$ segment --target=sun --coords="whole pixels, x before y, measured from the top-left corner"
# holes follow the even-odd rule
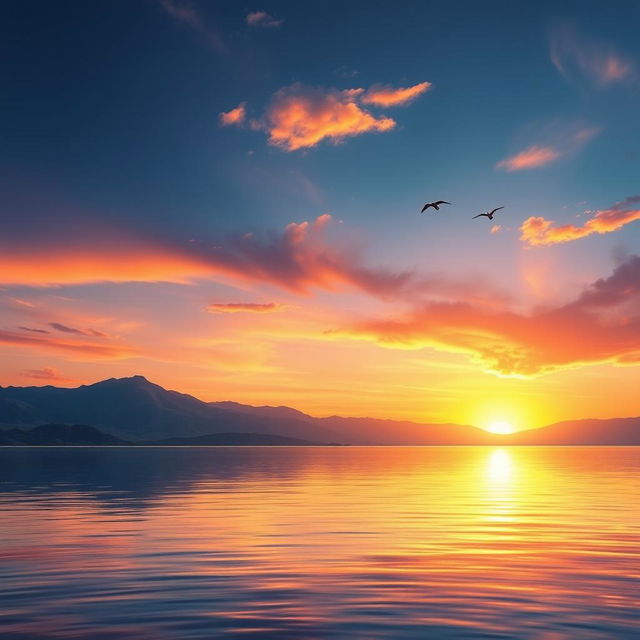
[[[514,429],[511,423],[503,420],[493,422],[485,429],[493,434],[506,435],[513,433]]]

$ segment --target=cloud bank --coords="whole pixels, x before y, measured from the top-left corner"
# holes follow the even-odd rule
[[[445,351],[462,353],[481,363],[488,371],[508,376],[531,376],[580,365],[607,362],[623,364],[640,363],[640,256],[632,256],[617,268],[609,278],[598,280],[585,289],[574,301],[562,306],[534,310],[528,314],[463,302],[427,303],[406,314],[396,318],[365,321],[335,332],[339,336],[375,341],[388,347],[414,349],[429,347]]]
[[[325,213],[314,220],[288,224],[282,231],[259,234],[248,233],[225,238],[180,242],[176,240],[126,235],[101,227],[92,232],[88,229],[64,233],[64,243],[51,232],[44,236],[32,235],[25,246],[9,236],[0,237],[0,284],[38,286],[75,285],[105,282],[169,282],[187,284],[200,280],[232,281],[237,284],[272,285],[289,292],[308,296],[315,288],[327,291],[356,290],[382,300],[411,300],[426,295],[442,297],[465,296],[471,299],[503,299],[501,295],[490,287],[473,282],[455,281],[439,273],[427,273],[369,265],[359,246],[335,233],[329,238],[327,234],[337,230],[330,215]],[[51,327],[61,332],[60,326]]]

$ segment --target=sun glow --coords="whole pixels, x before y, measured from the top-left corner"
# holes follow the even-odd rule
[[[503,420],[493,422],[486,427],[486,430],[493,434],[506,435],[513,433],[515,430],[511,423]]]

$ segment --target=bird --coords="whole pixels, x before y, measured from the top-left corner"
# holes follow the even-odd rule
[[[436,210],[439,210],[439,205],[443,204],[447,204],[450,205],[451,203],[446,201],[438,200],[440,201],[430,202],[425,204],[421,211],[422,214],[427,208],[432,207]]]
[[[489,220],[493,220],[493,217],[495,213],[499,210],[504,208],[504,206],[502,206],[492,210],[491,212],[482,213],[472,217],[472,219],[483,216],[488,218]]]

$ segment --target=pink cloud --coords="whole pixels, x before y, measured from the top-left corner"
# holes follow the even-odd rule
[[[18,374],[22,377],[33,379],[50,381],[65,382],[71,381],[71,379],[64,376],[56,369],[51,367],[45,367],[41,369],[24,369]]]
[[[533,145],[513,156],[507,158],[495,164],[497,168],[502,168],[509,172],[542,167],[547,165],[559,158],[561,154],[551,147]]]
[[[502,228],[502,226],[500,225],[493,225],[490,230],[491,235],[492,234],[496,234],[500,232]]]
[[[277,19],[264,11],[257,11],[251,12],[246,16],[246,21],[249,26],[254,27],[272,28],[280,26],[284,21],[281,19]]]
[[[524,221],[520,228],[522,241],[529,246],[546,246],[569,242],[595,234],[604,234],[613,232],[632,222],[640,219],[640,209],[637,205],[640,201],[640,196],[635,196],[604,210],[597,211],[580,227],[572,224],[555,226],[555,222],[540,216],[533,216]]]
[[[495,165],[497,169],[501,169],[510,172],[540,168],[548,165],[563,157],[576,152],[598,135],[601,131],[599,127],[589,126],[581,122],[565,123],[552,122],[538,134],[545,142],[536,143],[513,155],[502,160]]]
[[[550,54],[553,64],[564,77],[571,79],[583,77],[599,88],[606,88],[630,78],[634,72],[633,64],[618,54],[612,46],[591,37],[587,38],[568,25],[557,25],[550,31]]]
[[[227,126],[234,125],[238,126],[244,123],[246,116],[246,103],[243,102],[233,109],[227,112],[221,112],[219,115],[219,122],[221,126]]]
[[[405,88],[396,88],[386,85],[374,85],[365,92],[361,98],[362,103],[385,107],[403,105],[408,104],[430,89],[432,85],[430,82],[424,82]]]

